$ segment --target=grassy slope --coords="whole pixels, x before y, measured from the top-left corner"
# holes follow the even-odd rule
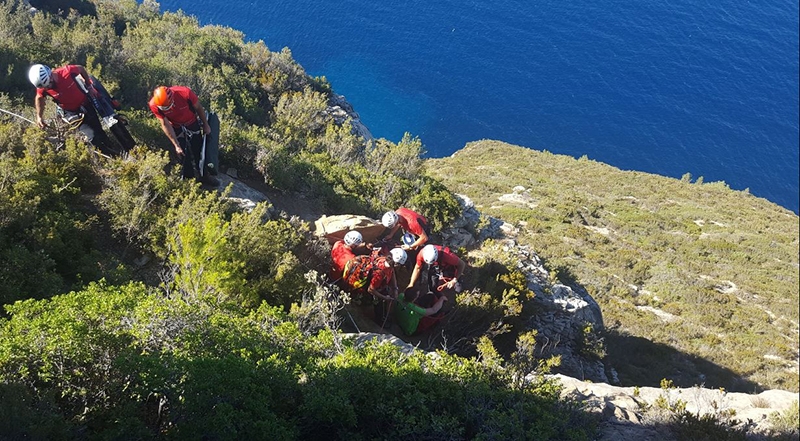
[[[574,281],[586,287],[602,306],[607,329],[608,356],[624,384],[655,385],[665,376],[685,384],[700,384],[745,390],[759,387],[798,390],[798,215],[746,192],[732,191],[723,183],[695,183],[638,172],[623,171],[599,162],[542,152],[493,141],[479,141],[468,145],[452,157],[426,161],[427,170],[454,191],[470,196],[482,212],[521,226],[519,242],[532,245],[562,282]],[[514,203],[500,200],[500,196],[513,193],[515,185],[527,188]]]

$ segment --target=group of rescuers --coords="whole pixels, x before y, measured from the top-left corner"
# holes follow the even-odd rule
[[[36,64],[30,67],[28,74],[30,82],[37,88],[35,102],[36,124],[43,129],[46,125],[43,117],[47,96],[51,97],[59,108],[59,112],[65,120],[74,115],[82,115],[77,130],[84,134],[95,147],[105,154],[111,153],[108,148],[110,141],[103,128],[92,100],[100,98],[100,84],[81,65],[67,65],[54,69],[42,64]],[[156,87],[148,104],[151,111],[160,122],[161,128],[174,147],[174,153],[182,162],[182,178],[193,178],[206,185],[216,187],[220,182],[203,169],[202,159],[203,137],[212,133],[205,110],[192,90],[187,87],[174,85]],[[112,106],[119,110],[119,104],[112,99]]]
[[[354,294],[368,294],[385,309],[383,317],[375,317],[386,325],[387,303],[390,310],[393,301],[404,302],[426,317],[437,314],[448,299],[445,294],[450,291],[460,291],[458,277],[462,275],[467,264],[447,248],[429,243],[429,223],[422,215],[402,207],[385,213],[380,222],[387,229],[375,244],[365,243],[361,234],[354,230],[348,232],[343,239],[334,243],[332,250],[332,277],[344,289]],[[47,96],[51,97],[59,107],[60,114],[65,120],[71,115],[82,115],[77,129],[85,135],[94,146],[102,151],[108,145],[109,139],[103,128],[92,100],[99,98],[100,83],[80,65],[67,65],[54,69],[42,64],[34,64],[29,70],[29,80],[37,88],[35,101],[36,123],[41,128],[47,126],[43,118]],[[174,153],[182,162],[182,176],[214,187],[220,184],[211,174],[199,171],[203,136],[211,134],[211,130],[205,110],[192,90],[184,86],[158,86],[147,103],[153,115],[159,120],[162,130],[174,147]],[[348,286],[344,273],[358,255],[371,255],[369,277],[365,286]],[[405,262],[414,263],[407,288],[400,293],[395,272],[398,267],[411,268]],[[426,289],[423,297],[415,286],[424,270],[427,274]],[[396,240],[398,231],[402,231],[401,240]],[[117,110],[119,106],[112,98],[112,104]],[[423,298],[430,304],[423,306]]]
[[[428,243],[430,235],[429,225],[426,218],[408,208],[403,207],[387,212],[380,219],[385,230],[374,243],[365,243],[361,233],[352,229],[333,244],[331,252],[332,268],[330,277],[344,290],[356,295],[371,295],[375,309],[375,320],[382,328],[387,326],[393,303],[397,302],[423,316],[439,315],[444,303],[448,301],[447,294],[462,291],[458,278],[464,273],[467,264],[447,247]],[[355,262],[368,260],[359,256],[368,256],[372,266],[367,283],[359,287],[351,285],[347,276]],[[407,286],[401,291],[398,285],[396,271],[411,271]],[[421,282],[420,277],[423,273],[428,275]]]

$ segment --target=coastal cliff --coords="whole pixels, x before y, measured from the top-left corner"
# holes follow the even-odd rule
[[[489,141],[472,143],[450,158],[424,159],[424,141],[409,134],[398,142],[373,138],[324,77],[309,77],[287,48],[276,52],[230,28],[203,25],[181,13],[161,13],[156,2],[98,1],[84,15],[45,8],[33,13],[19,0],[0,0],[0,107],[0,304],[0,439],[481,439],[596,440],[599,420],[588,389],[575,387],[584,398],[563,396],[565,382],[549,372],[629,388],[704,386],[748,393],[769,389],[797,390],[798,216],[749,194],[687,176],[680,180],[618,170],[600,163]],[[329,283],[330,247],[312,232],[311,221],[323,215],[355,214],[373,219],[402,205],[426,215],[437,241],[450,246],[470,264],[446,321],[416,346],[433,351],[406,351],[373,342],[360,346],[345,336],[351,298]],[[48,99],[44,129],[35,125],[27,70],[33,62],[55,66],[65,62],[84,65],[119,99],[137,147],[121,157],[104,157],[65,125]],[[156,85],[186,84],[220,120],[220,179],[225,187],[214,191],[176,173],[172,147],[146,103]],[[667,400],[648,404],[670,412],[658,431],[739,437],[742,427],[729,425],[726,414],[707,419]],[[602,417],[632,414],[623,404],[603,399]],[[796,438],[797,423],[772,426],[776,433]],[[754,398],[759,409],[769,397]]]
[[[492,141],[473,142],[449,158],[427,160],[425,169],[457,193],[468,194],[482,214],[504,220],[515,233],[516,241],[537,252],[554,278],[568,285],[582,286],[601,306],[605,327],[606,360],[617,369],[622,386],[657,386],[664,377],[683,387],[702,384],[745,392],[773,388],[798,391],[798,362],[798,215],[746,192],[730,190],[724,183],[703,183],[701,178],[673,179],[645,173],[625,171],[584,158],[573,158]]]

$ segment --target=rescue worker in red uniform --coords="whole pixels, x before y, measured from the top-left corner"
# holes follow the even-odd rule
[[[35,64],[29,70],[29,80],[37,88],[35,100],[36,122],[41,129],[47,126],[43,118],[46,102],[46,97],[50,96],[57,104],[63,117],[66,122],[80,121],[77,130],[84,134],[93,145],[106,155],[113,155],[117,153],[113,143],[104,130],[90,97],[78,83],[76,77],[80,77],[89,93],[97,93],[91,86],[93,80],[83,66],[77,65],[68,65],[51,70],[47,65]]]
[[[416,263],[407,288],[413,288],[419,277],[423,265],[427,265],[428,269],[428,291],[436,291],[446,289],[452,289],[457,292],[460,291],[460,285],[457,278],[462,275],[466,266],[465,262],[447,248],[437,245],[429,244],[422,248],[416,259]]]
[[[404,250],[409,251],[417,250],[424,245],[429,239],[429,223],[425,217],[405,207],[401,207],[394,211],[389,211],[384,214],[381,220],[381,224],[390,231],[384,236],[391,239],[400,227],[406,233],[410,233],[414,235],[415,240],[409,244],[403,243],[401,246]]]
[[[151,111],[159,120],[162,130],[173,145],[177,156],[182,160],[182,177],[187,178],[193,178],[200,182],[212,186],[219,186],[219,181],[207,172],[203,158],[203,136],[211,133],[205,110],[192,90],[184,86],[160,86],[154,90],[153,96],[148,103]]]
[[[344,239],[336,241],[333,246],[331,252],[332,265],[331,276],[332,280],[337,280],[341,278],[346,264],[357,255],[370,253],[363,243],[363,238],[360,232],[353,230],[345,234]]]

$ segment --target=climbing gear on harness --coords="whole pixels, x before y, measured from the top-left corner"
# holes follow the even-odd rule
[[[59,108],[58,113],[61,118],[66,124],[68,130],[75,130],[84,122],[85,114],[81,112],[70,112],[68,113]]]
[[[344,269],[342,277],[343,281],[354,289],[359,289],[368,285],[371,277],[374,264],[372,256],[366,255],[359,255],[347,262]]]

